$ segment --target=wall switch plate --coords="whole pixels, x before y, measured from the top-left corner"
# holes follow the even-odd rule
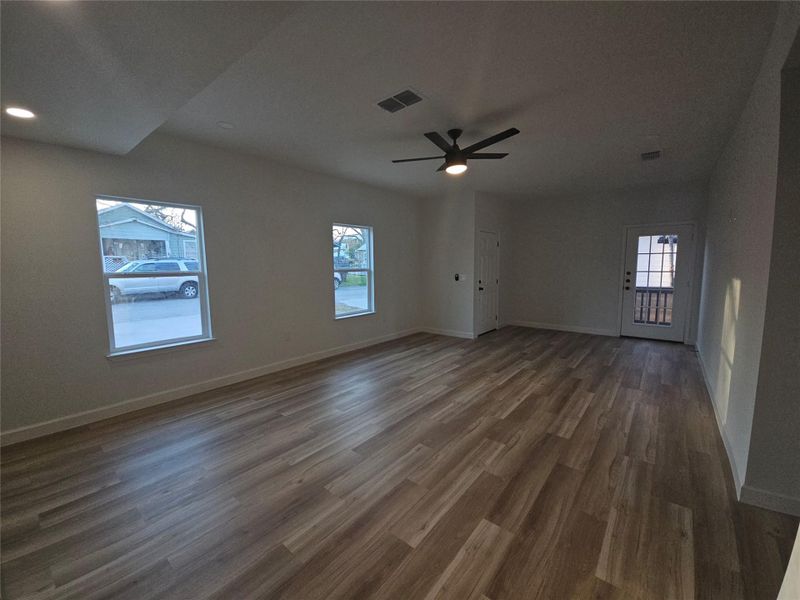
[[[457,272],[454,277],[455,281],[459,281],[460,280],[460,276]]]

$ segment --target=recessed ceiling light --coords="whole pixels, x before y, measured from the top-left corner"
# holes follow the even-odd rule
[[[234,128],[234,125],[232,123],[224,121],[218,121],[217,124],[220,128],[224,129],[229,130]]]
[[[11,116],[24,119],[31,119],[35,117],[35,115],[32,111],[19,107],[6,107],[6,113]]]

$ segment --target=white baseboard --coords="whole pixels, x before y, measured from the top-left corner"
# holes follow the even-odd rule
[[[619,337],[619,332],[615,330],[599,328],[592,328],[577,326],[526,321],[508,321],[506,325],[518,326],[531,328],[561,331],[615,337]]]
[[[721,417],[719,413],[716,401],[708,378],[706,368],[698,345],[696,351],[703,381],[710,400],[718,427],[729,462],[735,488],[736,497],[741,500],[742,492],[742,481],[740,480],[739,473],[732,445]]]
[[[110,405],[18,428],[0,433],[0,447],[40,437],[127,413],[251,379],[275,372],[370,346],[425,331],[447,334],[422,328],[413,328],[398,332],[324,350],[215,378],[123,401]]]
[[[754,487],[745,483],[741,490],[740,501],[749,504],[770,510],[782,513],[800,517],[800,498],[788,496]]]
[[[467,339],[475,339],[476,337],[472,332],[452,330],[446,329],[441,329],[428,327],[424,327],[419,329],[421,331],[433,334]]]

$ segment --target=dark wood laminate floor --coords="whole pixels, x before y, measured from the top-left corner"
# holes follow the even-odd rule
[[[795,519],[736,503],[728,467],[692,349],[681,345],[507,327],[474,342],[421,334],[9,448],[2,451],[2,598],[133,598],[226,599],[269,598],[500,599],[513,598],[775,598],[797,526]]]

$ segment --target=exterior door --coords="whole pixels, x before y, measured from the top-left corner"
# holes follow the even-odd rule
[[[623,289],[621,335],[673,341],[684,341],[686,334],[694,249],[694,227],[688,224],[631,227],[627,229]]]
[[[498,293],[499,289],[498,268],[498,238],[495,232],[479,231],[477,294],[477,335],[497,329],[498,325]]]

